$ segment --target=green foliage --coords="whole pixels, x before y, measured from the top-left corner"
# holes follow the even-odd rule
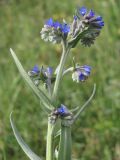
[[[52,46],[48,42],[47,46],[41,39],[39,33],[45,20],[52,16],[56,19],[61,19],[67,17],[69,19],[74,12],[74,8],[78,5],[82,6],[83,5],[94,9],[101,15],[102,15],[105,21],[105,26],[100,37],[96,40],[95,45],[87,49],[78,45],[77,49],[74,49],[72,53],[81,64],[88,64],[94,67],[92,75],[86,83],[80,84],[73,83],[69,76],[65,78],[65,82],[60,89],[59,100],[64,104],[69,107],[81,105],[87,100],[91,92],[90,89],[94,82],[97,86],[97,91],[96,96],[92,103],[90,108],[84,112],[79,120],[73,128],[72,137],[73,135],[73,156],[75,159],[88,160],[100,160],[98,159],[108,160],[112,159],[116,160],[120,159],[120,106],[119,108],[120,100],[120,85],[119,83],[120,79],[119,68],[120,60],[119,56],[120,46],[120,41],[119,14],[120,2],[115,0],[105,1],[104,0],[98,1],[94,0],[92,1],[75,1],[63,0],[59,1],[47,0],[42,1],[36,0],[32,1],[2,0],[0,3],[0,67],[0,141],[0,159],[5,160],[10,159],[15,160],[19,159],[26,160],[26,157],[18,145],[13,135],[9,121],[9,114],[14,109],[14,118],[21,134],[28,142],[35,152],[45,156],[45,151],[46,129],[47,129],[45,116],[40,107],[36,97],[32,93],[30,89],[25,85],[16,68],[9,53],[9,47],[13,48],[16,52],[22,63],[27,71],[35,65],[33,64],[46,65],[51,65],[55,67],[59,59],[61,52],[58,46]],[[71,63],[72,59],[68,62]]]
[[[17,129],[14,123],[12,117],[12,113],[10,116],[10,122],[15,136],[19,144],[28,157],[32,160],[41,160],[40,157],[35,154],[24,141],[20,135],[20,134]]]

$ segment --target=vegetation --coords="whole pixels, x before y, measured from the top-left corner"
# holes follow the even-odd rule
[[[85,0],[78,1],[60,0],[62,1],[46,0],[42,1],[38,0],[31,1],[27,0],[25,1],[21,0],[2,0],[0,3],[0,25],[1,23],[0,32],[0,160],[17,160],[21,159],[24,160],[28,159],[17,143],[12,131],[9,121],[10,112],[14,109],[13,115],[16,122],[16,125],[22,135],[26,141],[37,154],[45,155],[45,147],[47,123],[46,115],[41,110],[40,105],[36,97],[26,85],[20,76],[12,59],[9,52],[9,47],[13,48],[26,70],[30,70],[36,64],[47,66],[49,65],[55,67],[61,54],[60,46],[47,44],[40,38],[40,32],[45,20],[52,16],[53,18],[62,20],[63,17],[68,17],[69,20],[72,14],[73,16],[74,9],[77,5],[82,6],[87,6],[87,8],[92,8],[102,16],[105,22],[105,26],[102,31],[100,37],[96,40],[94,45],[90,48],[86,48],[80,45],[75,49],[73,49],[72,54],[76,56],[76,60],[82,64],[87,64],[93,67],[92,74],[88,81],[86,83],[78,84],[74,83],[70,77],[66,78],[64,83],[61,88],[61,93],[59,96],[60,101],[67,106],[71,107],[77,104],[83,104],[91,92],[94,81],[97,85],[97,90],[96,95],[90,106],[81,116],[79,120],[73,128],[72,137],[73,135],[73,157],[77,160],[120,160],[120,106],[119,108],[120,100],[120,73],[119,69],[120,59],[120,38],[119,15],[120,1],[114,0],[105,1],[105,0],[98,1],[94,0],[90,1]],[[71,65],[72,58],[69,62]]]

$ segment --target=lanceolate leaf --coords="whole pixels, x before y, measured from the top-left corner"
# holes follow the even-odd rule
[[[91,95],[87,101],[86,101],[82,107],[79,107],[79,109],[73,118],[73,122],[78,118],[82,111],[83,113],[84,110],[88,105],[91,101],[95,94],[96,88],[96,84],[94,84],[93,90]]]
[[[41,160],[41,158],[33,152],[30,148],[24,141],[20,135],[15,125],[14,124],[13,120],[12,119],[12,113],[10,116],[10,122],[15,136],[17,141],[23,150],[30,159],[31,160]]]
[[[74,113],[78,111],[79,110],[79,106],[75,107],[75,108],[70,110],[70,112]]]
[[[53,108],[54,108],[51,102],[47,96],[41,91],[43,90],[38,89],[34,84],[26,72],[18,59],[16,55],[12,49],[10,49],[11,54],[15,62],[18,69],[22,76],[30,87],[31,87],[34,92],[40,99],[42,103],[45,107],[45,110],[46,108],[47,112],[51,112],[52,107]],[[51,105],[51,108],[50,107]]]

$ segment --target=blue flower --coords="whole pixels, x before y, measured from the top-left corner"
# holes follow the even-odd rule
[[[56,21],[56,22],[53,23],[53,27],[57,29],[60,28],[61,28],[61,23],[60,23]]]
[[[78,9],[77,17],[78,16],[79,18],[80,15],[84,16],[80,22],[81,23],[82,22],[81,28],[83,24],[85,24],[91,27],[94,27],[96,29],[101,29],[104,25],[104,21],[103,21],[101,16],[96,16],[94,11],[91,9],[88,13],[86,7],[82,7]]]
[[[85,75],[81,72],[80,71],[78,77],[79,75],[78,79],[79,77],[79,81],[85,81],[86,79]]]
[[[85,81],[90,75],[92,67],[87,65],[83,65],[85,66],[80,66],[79,68],[77,67],[73,73],[72,76],[73,81],[76,81],[78,83],[81,81]]]
[[[51,78],[53,73],[53,68],[52,67],[48,67],[45,72],[45,75],[49,78]]]
[[[52,18],[51,18],[47,20],[45,24],[46,25],[57,30],[58,28],[62,33],[67,34],[70,30],[70,26],[68,24],[64,23],[63,24],[57,21],[54,22]]]
[[[95,11],[94,13],[91,9],[90,11],[86,16],[87,21],[88,19],[88,24],[92,27],[96,28],[97,29],[101,29],[104,25],[104,21],[103,21],[101,16],[96,16],[95,13]]]
[[[62,38],[67,38],[67,36],[70,30],[70,26],[69,25],[65,23],[61,23],[57,21],[55,21],[51,18],[49,19],[45,22],[45,24],[40,33],[41,33],[41,38],[45,40],[43,41],[49,41],[53,43],[53,44],[57,43],[61,43]]]
[[[79,12],[83,17],[87,12],[87,8],[83,6],[83,8],[82,6],[79,10]]]
[[[47,20],[45,24],[46,25],[50,27],[52,27],[54,23],[52,18],[51,18]]]
[[[95,16],[95,12],[92,10],[91,9],[87,16],[87,19],[90,19],[94,17]]]
[[[38,65],[36,65],[32,68],[32,72],[36,73],[37,75],[40,71]]]
[[[82,67],[80,68],[84,71],[84,75],[89,76],[91,71],[92,67],[87,65],[85,65]]]
[[[73,38],[77,37],[78,34],[86,30],[86,34],[85,32],[84,34],[80,39],[80,41],[83,45],[88,46],[90,47],[93,43],[94,44],[95,39],[98,37],[104,25],[104,22],[101,16],[97,16],[93,10],[91,8],[88,12],[86,7],[80,7],[82,8],[78,8],[75,16],[74,17],[71,27],[71,32],[70,32]]]
[[[95,28],[100,29],[104,26],[104,21],[103,21],[101,16],[97,16],[97,17],[92,18],[89,22],[91,26]]]
[[[103,21],[99,21],[98,23],[97,21],[98,26],[103,27],[104,26],[104,22]]]
[[[69,111],[68,111],[67,107],[62,104],[61,105],[57,110],[58,114],[62,116],[68,115]]]
[[[74,16],[74,20],[76,21],[77,20],[77,16]]]
[[[67,24],[63,24],[61,29],[64,34],[68,34],[70,30],[70,26]]]
[[[38,66],[39,65],[35,65],[32,69],[33,70],[28,71],[28,75],[29,75],[36,86],[38,86],[40,81],[40,70]]]
[[[102,21],[102,17],[101,16],[97,16],[95,20],[98,21]]]

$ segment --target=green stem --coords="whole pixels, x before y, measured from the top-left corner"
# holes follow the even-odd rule
[[[70,47],[67,47],[65,41],[62,41],[63,51],[59,66],[58,69],[59,67],[58,71],[59,70],[57,73],[56,79],[53,91],[52,100],[55,101],[56,100],[59,87],[60,82],[62,77],[63,72],[65,63],[67,59],[70,49]]]
[[[59,149],[58,160],[71,160],[71,127],[69,126],[63,126],[62,124],[61,129],[60,144]]]
[[[53,159],[54,155],[53,157],[54,153],[54,135],[53,130],[54,132],[54,127],[55,125],[50,123],[48,119],[48,125],[47,138],[46,152],[46,160],[53,160],[54,158]]]

